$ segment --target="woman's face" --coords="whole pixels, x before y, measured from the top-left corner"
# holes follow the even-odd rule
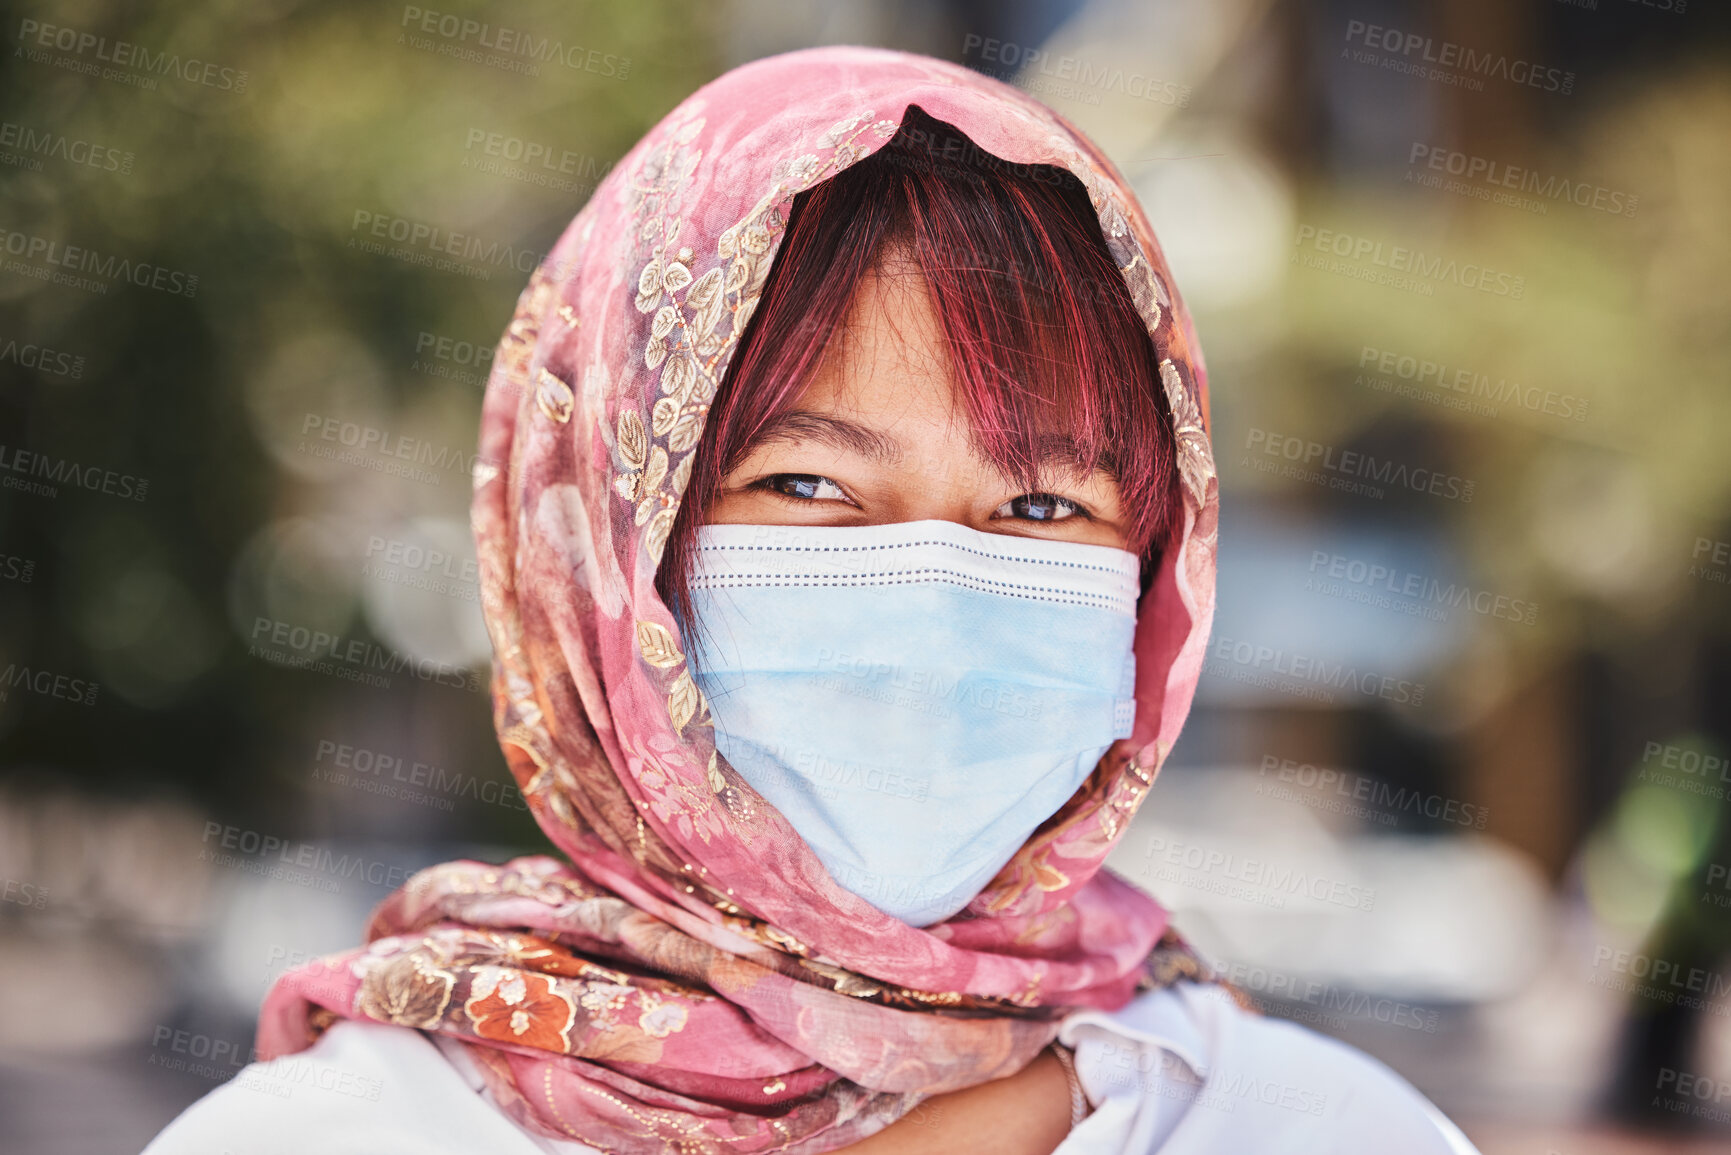
[[[1080,473],[1057,445],[1033,492],[1007,478],[972,445],[967,411],[953,389],[941,328],[916,262],[906,250],[888,248],[877,269],[863,278],[844,332],[838,335],[795,409],[774,426],[728,476],[706,519],[712,523],[854,526],[931,519],[948,520],[987,532],[1127,548],[1117,483],[1107,472]]]

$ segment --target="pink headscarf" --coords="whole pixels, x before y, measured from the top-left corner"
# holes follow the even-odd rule
[[[1169,976],[1154,961],[1168,918],[1152,898],[1101,869],[1180,731],[1198,680],[1213,606],[1217,483],[1207,438],[1204,372],[1193,331],[1146,219],[1114,167],[1064,119],[1015,89],[941,60],[873,49],[827,48],[763,59],[728,73],[685,100],[619,162],[532,277],[500,346],[485,400],[473,508],[485,613],[495,652],[492,688],[500,744],[539,824],[568,861],[538,855],[497,866],[460,860],[420,872],[378,908],[368,946],[284,975],[263,1005],[258,1049],[267,1058],[305,1048],[336,1017],[373,1019],[462,1038],[506,1112],[529,1130],[616,1152],[824,1152],[864,1139],[932,1095],[1015,1073],[1054,1037],[1062,1015],[1079,1007],[1115,1009]],[[711,718],[653,582],[710,404],[759,297],[794,196],[882,147],[914,103],[1006,162],[1063,166],[1086,185],[1105,238],[1153,338],[1178,435],[1183,529],[1139,607],[1135,728],[961,914],[934,927],[912,928],[837,886],[799,836],[715,751]]]

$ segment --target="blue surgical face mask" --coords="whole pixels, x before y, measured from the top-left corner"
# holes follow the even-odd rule
[[[913,926],[931,925],[961,910],[1086,779],[1112,741],[1132,732],[1138,558],[1124,550],[983,533],[949,521],[926,520],[861,527],[711,525],[700,528],[689,576],[696,627],[686,639],[724,758],[792,824],[840,886]]]

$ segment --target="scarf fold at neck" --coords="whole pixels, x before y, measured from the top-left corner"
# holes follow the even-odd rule
[[[1213,608],[1217,487],[1207,436],[1205,375],[1193,330],[1144,214],[1112,165],[1065,120],[1015,89],[943,61],[873,49],[829,47],[760,60],[724,75],[680,104],[616,165],[531,279],[499,348],[486,392],[473,504],[484,612],[494,647],[492,694],[500,745],[536,820],[559,853],[495,865],[457,861],[419,872],[373,914],[365,946],[284,974],[262,1009],[258,1050],[266,1059],[304,1049],[341,1017],[396,1024],[462,1039],[505,1112],[530,1131],[629,1155],[831,1151],[882,1129],[928,1096],[1016,1073],[1052,1039],[1062,1016],[1078,1008],[1114,1009],[1184,970],[1158,961],[1168,918],[1150,897],[1101,868],[1173,744],[1195,691]],[[961,130],[988,156],[1011,165],[1058,165],[1080,179],[1155,347],[1178,442],[1183,518],[1137,610],[1135,728],[963,911],[932,927],[912,928],[836,885],[797,833],[716,752],[710,715],[654,581],[708,410],[763,289],[794,196],[884,146],[912,105]]]

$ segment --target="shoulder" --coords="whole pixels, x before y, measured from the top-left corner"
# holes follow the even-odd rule
[[[288,1155],[316,1149],[324,1155],[435,1155],[483,1150],[500,1155],[576,1154],[589,1149],[572,1144],[542,1143],[511,1122],[479,1089],[478,1083],[420,1032],[401,1027],[346,1021],[333,1026],[307,1051],[251,1066],[180,1114],[145,1150],[145,1155],[220,1155],[243,1148],[251,1155]]]
[[[1293,1023],[1245,1012],[1219,988],[1187,984],[1143,995],[1115,1014],[1086,1013],[1065,1021],[1064,1037],[1077,1047],[1078,1070],[1091,1097],[1128,1122],[1124,1150],[1179,1155],[1205,1151],[1273,1149],[1294,1152],[1378,1153],[1394,1150],[1421,1155],[1477,1155],[1471,1143],[1435,1106],[1390,1068],[1356,1049]]]

